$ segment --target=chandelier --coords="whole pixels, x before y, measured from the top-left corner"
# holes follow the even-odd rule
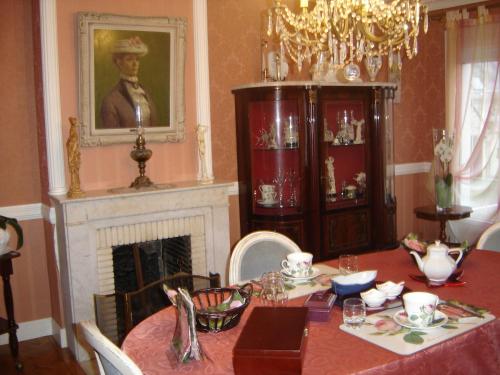
[[[427,33],[428,25],[427,6],[420,4],[420,0],[316,0],[314,8],[309,10],[309,0],[300,0],[300,13],[295,15],[281,0],[274,0],[274,6],[267,11],[266,20],[266,30],[268,37],[275,35],[279,41],[279,54],[283,60],[286,53],[301,71],[304,62],[310,63],[315,58],[317,70],[322,65],[332,72],[343,68],[345,78],[352,80],[359,79],[359,68],[357,64],[364,59],[370,77],[379,70],[382,64],[382,56],[386,56],[390,70],[394,66],[401,70],[403,53],[410,59],[418,53],[418,43],[419,25],[423,19],[423,32]]]

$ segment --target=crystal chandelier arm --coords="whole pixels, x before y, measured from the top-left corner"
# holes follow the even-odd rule
[[[272,18],[274,17],[274,30],[280,41],[280,49],[282,54],[287,53],[298,66],[300,71],[303,61],[310,61],[312,57],[318,57],[321,52],[328,52],[331,63],[337,66],[356,61],[360,62],[363,58],[375,55],[389,55],[389,65],[392,65],[393,57],[397,58],[399,67],[401,50],[405,51],[409,59],[415,56],[418,50],[417,39],[420,21],[423,21],[424,32],[427,32],[428,25],[427,6],[419,4],[421,0],[316,0],[314,6],[309,5],[309,1],[304,0],[300,1],[300,11],[294,13],[280,0],[274,0],[274,6],[270,9],[268,31],[272,29]]]

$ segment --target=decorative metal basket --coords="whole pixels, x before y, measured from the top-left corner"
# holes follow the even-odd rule
[[[196,327],[198,331],[205,332],[218,332],[227,330],[236,326],[239,322],[242,314],[249,304],[253,290],[252,284],[246,284],[241,288],[208,288],[195,291],[191,296],[196,308]],[[217,306],[230,298],[237,290],[244,299],[244,303],[240,306],[223,311],[209,311],[209,309]]]

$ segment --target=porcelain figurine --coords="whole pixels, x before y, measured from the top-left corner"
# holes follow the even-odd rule
[[[435,284],[443,284],[456,269],[463,255],[462,249],[452,250],[460,253],[456,261],[449,254],[449,247],[436,240],[435,244],[432,244],[427,247],[427,255],[422,258],[420,256],[416,251],[410,251],[410,254],[414,256],[417,262],[419,270],[424,273],[429,281]]]
[[[328,187],[327,192],[327,198],[332,202],[336,200],[337,193],[336,190],[335,183],[334,162],[334,158],[330,155],[325,161],[325,163],[327,167]]]

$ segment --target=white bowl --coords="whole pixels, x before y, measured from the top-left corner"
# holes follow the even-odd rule
[[[376,288],[380,291],[384,293],[388,299],[394,299],[398,296],[399,296],[402,291],[404,287],[404,281],[398,282],[400,283],[395,283],[391,281],[388,281],[382,284],[376,284]]]
[[[342,296],[349,295],[362,292],[369,289],[373,286],[377,273],[376,269],[371,271],[366,271],[354,273],[346,275],[340,275],[332,277],[332,285],[333,289],[337,295]]]
[[[376,278],[377,274],[377,270],[368,270],[370,271],[365,271],[353,273],[345,275],[336,275],[331,279],[336,283],[342,285],[365,284],[372,281]]]
[[[361,292],[360,295],[364,302],[370,307],[378,307],[382,305],[385,301],[387,297],[385,293],[378,290],[374,288],[364,292]]]

